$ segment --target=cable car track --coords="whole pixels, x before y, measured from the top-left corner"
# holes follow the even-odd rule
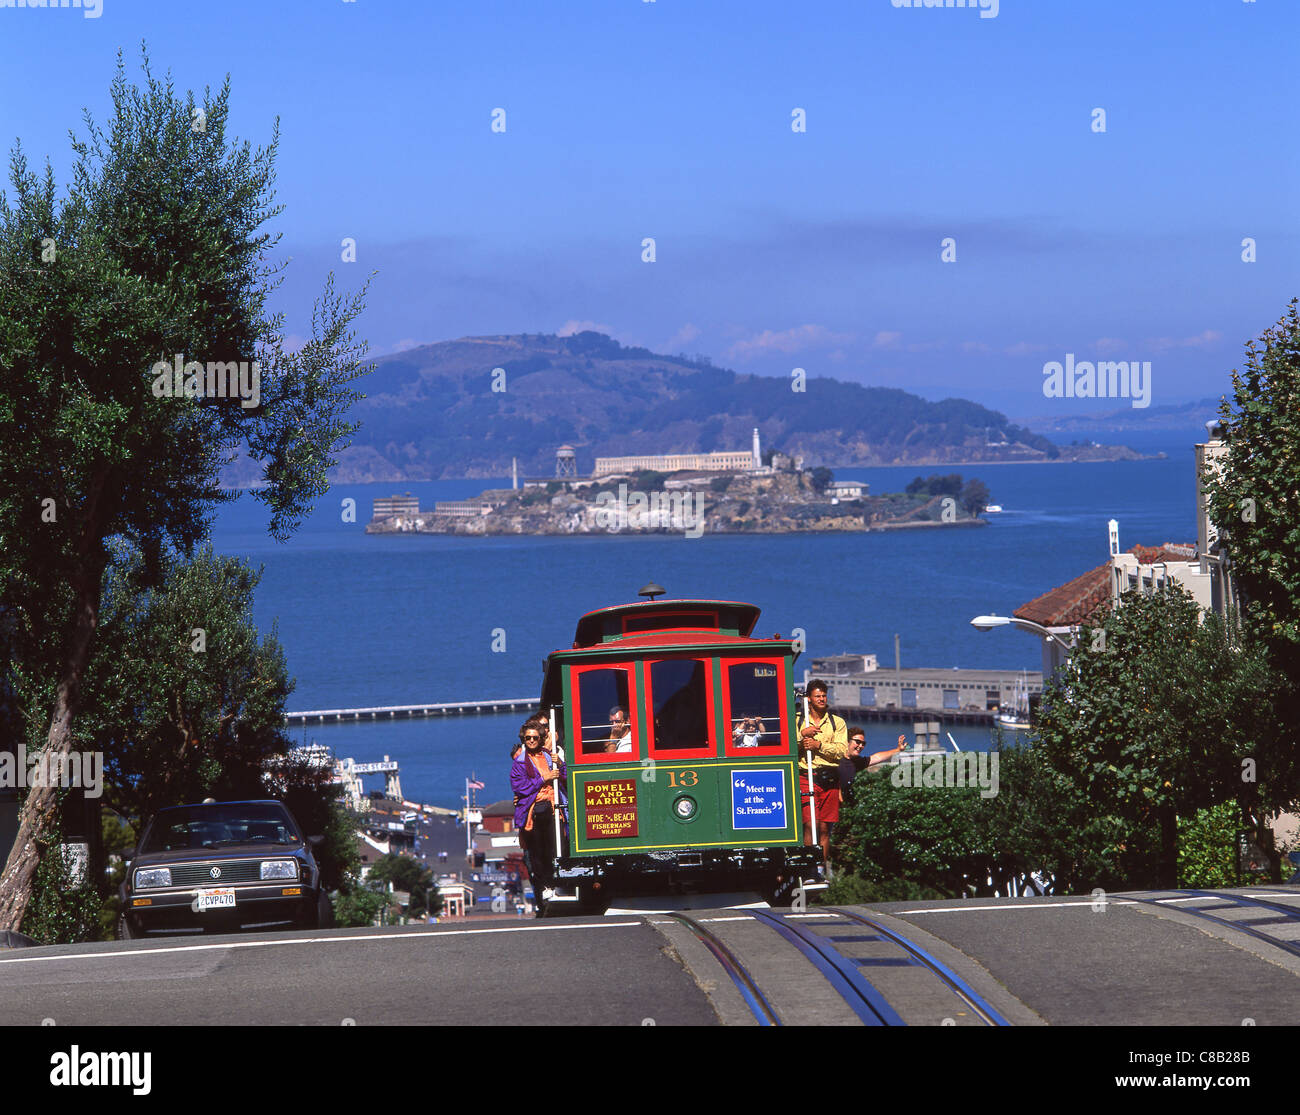
[[[774,929],[805,956],[840,995],[863,1023],[870,1026],[901,1026],[907,1024],[877,989],[862,976],[859,966],[834,947],[830,940],[812,931],[812,926],[791,921],[788,915],[778,914],[768,910],[747,910],[748,914]]]
[[[715,934],[695,919],[680,913],[669,913],[665,915],[681,923],[691,930],[719,962],[735,984],[747,1006],[761,1025],[784,1025],[778,1014],[758,987],[748,970],[731,949]]]
[[[902,947],[945,984],[989,1026],[1009,1026],[1009,1022],[963,980],[938,960],[906,938],[874,919],[843,908],[831,907],[829,909],[853,921],[868,927]]]
[[[814,913],[800,916],[770,910],[748,909],[734,911],[737,915],[747,916],[778,933],[808,960],[865,1026],[905,1026],[909,1024],[881,990],[863,975],[864,966],[917,966],[934,976],[986,1026],[1009,1026],[1008,1020],[948,967],[906,937],[868,916],[835,907],[827,907],[823,918]],[[760,1025],[786,1025],[775,1006],[762,991],[754,974],[722,938],[694,917],[677,911],[665,915],[687,927],[709,950],[739,990],[748,1009]],[[836,943],[883,942],[900,948],[905,957],[853,957],[841,952]],[[827,927],[854,928],[859,925],[871,933],[851,936],[826,936],[814,930]]]
[[[1200,907],[1172,904],[1177,898],[1144,898],[1126,893],[1122,898],[1160,909],[1174,909],[1241,932],[1296,957],[1300,957],[1300,943],[1263,932],[1254,927],[1262,922],[1239,921],[1217,916]],[[1285,923],[1300,924],[1300,908],[1239,895],[1189,889],[1172,892],[1180,896],[1211,899],[1231,904],[1210,909],[1266,909],[1286,914]],[[1273,919],[1266,924],[1278,924]]]

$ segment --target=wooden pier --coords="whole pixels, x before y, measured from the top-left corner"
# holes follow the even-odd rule
[[[292,726],[314,724],[342,723],[360,721],[414,719],[445,716],[498,714],[535,711],[539,705],[536,698],[470,701],[361,708],[317,710],[290,712],[286,714],[287,723]]]

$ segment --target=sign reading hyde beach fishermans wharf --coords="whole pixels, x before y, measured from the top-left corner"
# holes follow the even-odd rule
[[[605,839],[638,835],[636,804],[636,780],[632,779],[589,781],[584,788],[586,832],[587,839]]]

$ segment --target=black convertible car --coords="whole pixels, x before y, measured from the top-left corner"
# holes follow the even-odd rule
[[[136,939],[153,931],[224,932],[239,928],[282,926],[318,929],[331,923],[331,903],[320,885],[320,870],[310,848],[323,840],[321,836],[304,837],[286,806],[275,800],[219,802],[210,801],[160,810],[144,830],[119,891],[122,912],[117,923],[120,939]]]

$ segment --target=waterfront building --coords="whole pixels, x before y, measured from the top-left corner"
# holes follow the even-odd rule
[[[827,681],[829,703],[838,710],[851,715],[892,717],[921,712],[983,720],[991,719],[992,711],[1016,706],[1017,687],[1024,686],[1032,703],[1042,694],[1042,673],[1000,669],[947,669],[935,667],[880,668],[875,654],[845,654],[814,658],[809,669],[805,669],[804,685],[814,676]]]

